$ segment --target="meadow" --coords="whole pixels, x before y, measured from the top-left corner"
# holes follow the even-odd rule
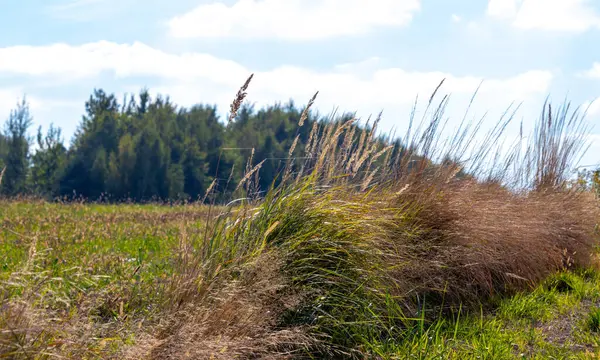
[[[399,359],[435,359],[592,358],[600,356],[600,273],[597,263],[599,204],[593,187],[570,181],[570,170],[583,149],[584,118],[567,105],[557,109],[546,103],[532,137],[521,136],[509,152],[499,153],[505,120],[480,138],[478,123],[464,123],[448,141],[441,138],[445,98],[438,105],[430,98],[427,116],[404,136],[404,151],[392,157],[389,144],[375,135],[378,121],[357,129],[354,119],[313,124],[302,164],[288,161],[270,190],[259,196],[254,191],[262,159],[249,160],[231,203],[216,202],[210,186],[203,202],[177,205],[151,204],[52,203],[34,200],[2,200],[0,210],[0,359],[256,359],[352,358]],[[246,83],[231,106],[234,116],[245,96]],[[299,120],[301,126],[314,97]]]
[[[168,329],[176,319],[164,319],[164,310],[173,311],[172,280],[177,272],[182,271],[181,250],[182,242],[201,242],[208,208],[199,206],[49,204],[38,202],[4,202],[2,208],[2,248],[0,259],[3,288],[0,347],[3,358],[50,359],[57,357],[97,359],[104,358],[161,358],[161,340],[150,338],[146,329]],[[423,310],[403,319],[406,327],[401,337],[393,341],[371,343],[370,352],[385,358],[414,358],[423,359],[446,358],[481,358],[494,359],[529,358],[593,358],[600,350],[600,272],[591,269],[558,271],[533,288],[511,297],[499,298],[484,308],[459,311],[430,320]],[[204,332],[206,339],[183,338],[175,358],[232,358],[231,350],[245,358],[258,351],[249,344],[242,344],[253,331],[252,326],[262,326],[269,316],[247,302],[255,299],[226,299],[242,303],[244,310],[230,304],[211,319],[224,328]],[[260,298],[282,285],[272,279],[273,274],[255,274],[246,282]],[[268,258],[252,264],[272,271],[275,265]],[[225,340],[219,341],[219,335],[225,335]],[[149,353],[139,353],[140,347]],[[174,341],[167,333],[164,338]],[[256,324],[256,316],[263,318]]]

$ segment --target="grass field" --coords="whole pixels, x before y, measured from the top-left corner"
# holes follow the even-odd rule
[[[10,357],[11,352],[20,353],[46,351],[56,347],[65,347],[67,355],[75,357],[79,354],[90,356],[106,354],[131,342],[134,330],[152,319],[165,299],[165,281],[177,270],[175,262],[182,237],[193,239],[202,235],[206,215],[203,208],[146,206],[58,205],[39,202],[27,203],[3,203],[0,211],[2,220],[0,255],[3,307],[0,313],[0,353]]]
[[[431,102],[431,119],[406,132],[404,150],[391,157],[389,144],[375,136],[378,119],[371,127],[353,128],[354,119],[314,125],[306,149],[305,164],[286,163],[279,184],[259,197],[252,195],[261,164],[249,162],[237,189],[236,201],[224,206],[211,206],[213,183],[207,192],[205,205],[109,205],[1,200],[0,209],[0,358],[17,359],[364,359],[435,359],[592,358],[600,356],[600,270],[598,256],[600,206],[594,189],[569,182],[569,171],[584,145],[582,119],[567,106],[554,110],[546,105],[532,136],[522,137],[510,151],[502,153],[500,137],[507,123],[503,120],[485,136],[475,136],[480,126],[466,123],[450,139],[440,140],[446,97],[436,109]],[[243,86],[233,104],[239,107],[245,95]]]
[[[199,206],[65,205],[36,202],[4,202],[0,208],[2,223],[0,260],[3,304],[0,313],[0,355],[4,358],[43,359],[59,355],[69,358],[119,358],[127,355],[135,359],[141,343],[146,347],[158,346],[159,341],[148,336],[166,326],[164,314],[171,312],[172,277],[183,270],[181,260],[182,239],[190,243],[202,243],[208,207]],[[428,359],[443,358],[463,359],[468,358],[490,359],[541,358],[547,359],[590,358],[600,355],[600,272],[580,269],[555,273],[533,289],[508,297],[490,298],[485,307],[478,310],[471,308],[440,315],[433,320],[423,312],[408,320],[402,338],[378,342],[372,337],[369,342],[369,353],[386,358]],[[213,338],[214,358],[226,357],[228,342],[221,345]],[[423,309],[429,308],[425,299]]]

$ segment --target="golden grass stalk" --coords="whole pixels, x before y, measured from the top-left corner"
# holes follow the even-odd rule
[[[303,111],[300,118],[299,123],[299,127],[302,127],[304,123],[308,118],[309,111],[315,100],[318,94],[318,90],[309,101],[307,105]]]
[[[299,137],[301,135],[297,135],[294,140],[288,152],[288,156],[290,157],[292,156],[295,149],[298,143]]]
[[[217,182],[217,181],[216,177],[211,183],[207,189],[203,198],[202,203],[204,203],[208,197],[212,192],[214,189]]]
[[[336,124],[330,125],[322,147],[321,154],[316,165],[315,169],[317,174],[322,169],[324,162],[327,158],[328,152],[332,147],[335,147],[337,140],[343,131],[347,129],[353,124],[355,123],[356,119],[351,119],[340,125]],[[333,127],[337,128],[333,133]]]
[[[240,187],[244,185],[257,171],[259,171],[262,166],[266,160],[265,158],[247,173],[245,175],[240,181],[237,186],[235,190],[237,191]]]
[[[243,102],[247,94],[246,92],[254,74],[251,74],[246,81],[238,91],[235,98],[230,106],[230,114],[228,120],[228,125],[234,120],[237,115],[237,113]]]

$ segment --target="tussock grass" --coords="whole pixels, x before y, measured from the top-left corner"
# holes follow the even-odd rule
[[[393,146],[375,135],[379,118],[369,127],[356,127],[354,119],[314,125],[306,151],[308,160],[296,170],[288,163],[283,172],[281,185],[275,187],[258,203],[248,202],[233,216],[226,212],[220,215],[204,245],[193,272],[183,272],[179,294],[185,294],[183,302],[191,306],[222,297],[223,282],[235,281],[244,274],[244,264],[255,262],[265,254],[275,257],[283,295],[274,295],[274,305],[291,292],[297,301],[267,310],[279,321],[260,323],[268,328],[254,333],[278,334],[284,330],[305,335],[292,346],[294,357],[360,357],[376,353],[382,344],[390,344],[414,335],[415,327],[423,330],[442,316],[493,306],[496,299],[532,289],[556,271],[590,267],[597,238],[593,232],[598,216],[598,205],[593,195],[567,187],[569,165],[583,148],[581,131],[584,127],[581,117],[567,105],[556,112],[546,103],[531,143],[517,145],[514,152],[501,159],[494,148],[511,118],[503,119],[485,136],[483,145],[469,146],[480,126],[463,123],[454,137],[443,142],[439,139],[446,97],[435,107],[432,96],[429,102],[431,118],[406,134],[407,144],[394,156],[390,155]],[[253,349],[243,345],[245,336],[230,333],[240,325],[235,322],[222,326],[229,335],[221,352],[225,357],[234,355],[255,356],[266,348],[259,343]],[[203,335],[188,330],[189,322],[185,320],[170,327],[177,334],[166,339],[170,349],[181,347],[188,341]],[[268,346],[270,356],[290,357],[290,341],[282,341],[282,348]],[[250,182],[260,162],[245,176],[243,181]],[[188,291],[199,283],[200,293]],[[239,309],[256,307],[247,303]]]
[[[451,357],[509,358],[515,355],[509,341],[518,338],[517,349],[541,345],[534,327],[528,339],[516,336],[517,330],[501,334],[510,321],[552,318],[549,306],[569,306],[592,295],[585,279],[564,271],[593,271],[597,234],[593,232],[599,216],[597,199],[590,193],[568,186],[568,171],[583,149],[584,122],[578,111],[566,105],[556,111],[547,103],[529,144],[522,133],[511,153],[499,153],[502,135],[512,118],[510,111],[486,134],[478,133],[482,123],[463,122],[450,138],[443,139],[445,98],[435,104],[436,93],[428,101],[424,117],[418,124],[414,112],[401,146],[377,135],[378,116],[371,125],[357,126],[356,118],[313,124],[303,163],[287,162],[280,173],[280,182],[260,198],[253,192],[263,159],[250,159],[237,190],[240,198],[221,208],[214,205],[154,213],[148,208],[117,212],[108,207],[73,206],[70,210],[87,221],[68,225],[68,232],[49,237],[55,224],[68,222],[62,214],[50,222],[32,214],[38,206],[11,204],[13,211],[22,206],[19,220],[4,216],[14,242],[26,241],[20,234],[32,235],[28,247],[0,244],[14,253],[7,258],[0,318],[0,354],[16,358],[64,356],[171,359],[190,358],[435,358],[447,353]],[[78,267],[55,265],[50,276],[38,248],[78,258]],[[248,78],[232,105],[232,121],[245,96],[252,77]],[[71,319],[70,325],[55,326],[50,319]],[[14,317],[19,301],[26,305],[21,315]],[[82,245],[65,248],[65,238]],[[33,322],[52,332],[35,330]],[[489,320],[486,315],[495,311],[499,317]],[[204,198],[212,199],[212,185]],[[555,272],[563,274],[546,281]]]

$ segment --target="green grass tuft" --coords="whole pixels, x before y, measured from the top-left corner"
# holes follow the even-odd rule
[[[595,308],[591,310],[589,315],[588,316],[588,326],[591,331],[596,332],[600,332],[600,308]]]

